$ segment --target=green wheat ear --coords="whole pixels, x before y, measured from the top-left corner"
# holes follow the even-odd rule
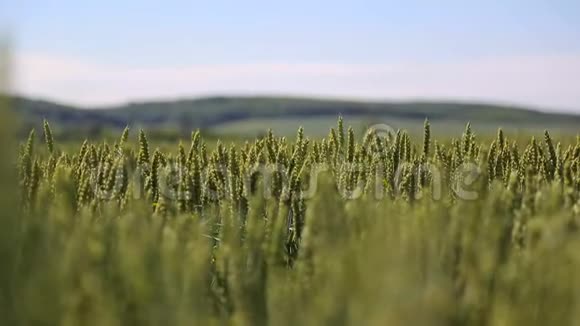
[[[54,143],[52,131],[49,124],[47,120],[44,120],[43,125],[44,134],[45,138],[45,142],[47,146],[48,150],[50,154],[53,154],[54,150]]]
[[[185,153],[185,149],[182,142],[179,142],[178,151],[178,162],[180,167],[186,167],[187,158]]]
[[[122,149],[123,146],[128,140],[130,130],[129,126],[126,126],[123,131],[119,141],[119,147],[121,147]]]
[[[147,138],[144,131],[140,129],[139,136],[139,145],[138,164],[141,166],[148,166],[149,164],[150,159],[149,154],[149,146]]]
[[[301,126],[300,126],[297,132],[296,145],[301,144],[304,140],[304,128]]]
[[[462,153],[465,157],[469,155],[473,140],[473,135],[470,122],[469,121],[466,125],[464,134],[463,135],[463,144]]]
[[[423,154],[423,160],[425,160],[428,158],[429,154],[431,138],[430,128],[430,124],[428,119],[425,119],[424,124],[424,130],[423,147],[423,151],[422,156]]]
[[[352,127],[348,127],[347,138],[347,145],[348,143],[347,150],[347,162],[352,163],[354,162],[355,150],[355,140],[354,131]]]
[[[344,147],[345,143],[345,137],[344,124],[343,117],[341,116],[339,116],[337,124],[338,142],[338,146],[341,152]]]
[[[553,177],[556,168],[557,162],[557,155],[550,135],[548,131],[546,129],[544,132],[544,139],[546,146],[548,150],[548,160],[547,171],[550,177]]]
[[[497,134],[497,143],[499,146],[499,150],[501,151],[505,146],[505,139],[503,131],[501,128],[499,128]]]
[[[35,131],[33,128],[29,133],[26,144],[25,149],[25,153],[26,153],[31,156],[33,155],[34,147],[35,135]]]

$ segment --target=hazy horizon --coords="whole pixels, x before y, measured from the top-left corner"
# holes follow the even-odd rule
[[[194,101],[215,98],[258,98],[299,99],[344,102],[367,103],[400,103],[404,104],[409,103],[442,103],[495,106],[551,113],[573,114],[580,115],[580,110],[543,107],[533,105],[514,102],[507,102],[488,100],[483,100],[464,98],[374,98],[350,97],[298,94],[268,93],[238,93],[211,93],[186,96],[188,95],[167,96],[145,97],[115,101],[108,103],[90,104],[76,103],[45,96],[37,96],[26,94],[12,92],[8,95],[35,101],[44,101],[66,106],[73,107],[77,109],[100,110],[114,109],[127,105],[145,103],[159,103],[185,101]]]

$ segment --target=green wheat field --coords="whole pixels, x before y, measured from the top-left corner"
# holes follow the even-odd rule
[[[355,132],[340,119],[326,137],[308,138],[300,128],[293,137],[278,137],[275,129],[251,141],[206,140],[198,130],[189,139],[157,147],[144,130],[125,129],[114,141],[88,141],[60,146],[47,122],[19,145],[3,136],[0,232],[0,325],[277,325],[577,325],[580,318],[580,137],[573,135],[513,137],[499,129],[496,136],[479,138],[476,126],[467,125],[458,136],[432,139],[428,120],[423,126],[423,137],[410,137],[405,130]]]

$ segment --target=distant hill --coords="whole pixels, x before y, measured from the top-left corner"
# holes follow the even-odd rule
[[[426,118],[435,123],[457,122],[463,124],[468,121],[476,124],[523,128],[539,126],[550,129],[578,130],[580,125],[580,115],[541,112],[525,108],[482,104],[443,102],[368,102],[299,98],[273,97],[214,97],[169,101],[155,101],[129,104],[103,108],[82,108],[63,105],[53,102],[14,97],[11,105],[18,114],[26,127],[38,125],[46,118],[53,124],[62,129],[100,129],[104,128],[119,129],[127,125],[135,125],[150,128],[169,128],[177,130],[208,129],[215,128],[226,131],[229,124],[238,124],[250,121],[264,121],[286,119],[296,121],[325,118],[335,119],[338,115],[371,121],[393,121],[422,122]]]

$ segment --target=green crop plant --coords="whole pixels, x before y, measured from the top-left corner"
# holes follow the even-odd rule
[[[142,168],[148,167],[150,158],[149,155],[149,146],[147,138],[144,131],[140,129],[139,136],[139,152],[137,161],[139,165],[139,166],[144,167]]]
[[[435,139],[429,120],[424,121],[422,140],[402,129],[385,137],[372,129],[360,136],[341,118],[325,139],[311,139],[301,127],[293,139],[276,136],[272,129],[262,138],[231,144],[204,137],[198,130],[185,143],[159,145],[142,130],[131,141],[128,126],[114,143],[87,141],[72,147],[58,144],[48,122],[43,123],[46,149],[35,147],[35,131],[2,164],[7,182],[0,184],[4,206],[0,216],[0,324],[5,325],[335,325],[575,325],[580,315],[580,205],[580,138],[545,133],[543,142],[499,130],[491,139],[476,133],[476,126],[468,124],[460,137]]]

